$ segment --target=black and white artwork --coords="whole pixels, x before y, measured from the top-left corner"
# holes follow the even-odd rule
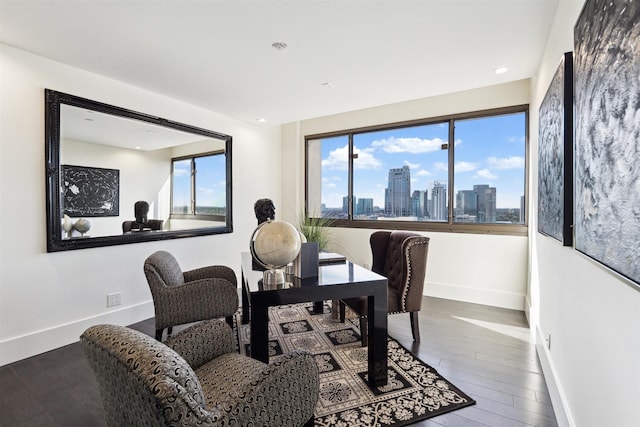
[[[119,216],[119,170],[78,166],[62,165],[62,205],[64,213],[71,217],[92,217]]]
[[[576,147],[576,196],[575,241],[576,249],[632,280],[640,285],[640,47],[640,0],[587,0],[575,27],[574,42],[575,113],[576,117],[575,139]]]
[[[538,170],[538,231],[559,240],[566,246],[572,246],[573,202],[573,78],[572,53],[568,52],[563,55],[561,62],[553,78],[539,109]]]

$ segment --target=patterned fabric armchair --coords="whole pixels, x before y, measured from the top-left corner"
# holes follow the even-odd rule
[[[373,261],[372,266],[373,271],[386,277],[388,281],[387,296],[388,304],[388,314],[405,313],[409,311],[413,338],[415,342],[420,342],[420,338],[418,322],[418,313],[421,308],[427,261],[429,238],[416,233],[405,231],[375,231],[370,237],[370,243]],[[367,346],[367,326],[366,317],[368,310],[366,297],[346,299],[340,302],[340,320],[344,323],[345,315],[345,303],[360,317],[360,326],[363,346]]]
[[[233,325],[233,315],[237,310],[239,305],[236,276],[233,270],[226,266],[219,265],[209,266],[187,271],[183,273],[176,259],[169,253],[165,251],[158,251],[147,258],[144,264],[144,272],[151,290],[154,303],[155,317],[156,339],[161,340],[164,329],[168,327],[168,333],[171,334],[173,326],[210,319],[226,317],[228,325]]]
[[[231,328],[223,321],[215,319],[196,324],[168,338],[164,344],[143,333],[126,327],[113,325],[99,325],[91,327],[82,334],[80,340],[98,381],[103,402],[107,426],[134,426],[312,426],[314,421],[313,413],[319,391],[318,368],[312,356],[304,351],[291,352],[268,365],[237,353]]]

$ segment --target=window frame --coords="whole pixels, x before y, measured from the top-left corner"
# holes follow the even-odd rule
[[[327,225],[333,227],[360,228],[392,230],[404,230],[461,233],[503,235],[528,236],[529,213],[529,155],[530,150],[529,141],[529,104],[516,105],[434,117],[397,122],[308,135],[304,135],[305,147],[305,212],[309,215],[309,148],[309,141],[332,137],[347,136],[349,144],[348,165],[348,219],[331,219]],[[447,192],[448,214],[447,222],[423,221],[396,221],[390,220],[378,221],[354,219],[353,192],[353,135],[361,133],[391,130],[414,126],[436,124],[448,122],[448,173]],[[455,187],[454,183],[455,165],[455,122],[459,120],[485,118],[516,113],[525,113],[525,128],[524,135],[525,139],[524,194],[524,222],[516,224],[492,223],[467,223],[455,222]]]
[[[196,173],[194,173],[194,165],[197,158],[207,157],[217,155],[224,155],[226,154],[225,150],[217,150],[209,152],[199,153],[196,155],[190,155],[175,157],[171,159],[171,180],[170,209],[169,219],[192,220],[221,221],[226,221],[226,215],[208,215],[195,213],[195,209],[197,204],[196,197]],[[190,193],[191,193],[189,209],[190,213],[186,214],[173,213],[174,183],[174,162],[183,161],[185,160],[190,160],[191,165],[190,184]],[[225,205],[225,210],[229,209],[229,207]]]

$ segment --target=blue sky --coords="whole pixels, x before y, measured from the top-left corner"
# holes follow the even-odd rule
[[[506,115],[456,121],[455,144],[455,191],[472,189],[473,185],[484,184],[497,188],[497,208],[520,208],[520,197],[524,194],[525,182],[524,170],[525,162],[525,113]],[[354,195],[358,198],[374,198],[374,205],[384,207],[384,191],[387,185],[388,169],[409,165],[411,172],[411,191],[431,189],[434,180],[446,184],[448,180],[448,152],[440,148],[448,140],[448,123],[439,123],[392,130],[354,134],[354,151],[359,156],[354,161]],[[322,143],[322,164],[323,170],[322,201],[329,207],[342,207],[342,197],[347,195],[348,176],[347,167],[348,152],[347,137],[325,138]]]
[[[226,181],[225,162],[226,160],[224,155],[214,155],[197,158],[197,165],[198,173],[196,183],[196,199],[199,206],[209,206],[222,207],[226,205]],[[175,162],[174,177],[174,204],[179,205],[190,199],[190,162]]]

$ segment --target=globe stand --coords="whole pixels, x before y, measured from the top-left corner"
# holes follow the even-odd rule
[[[283,270],[273,269],[268,269],[263,272],[263,284],[266,288],[270,287],[274,287],[278,285],[283,285],[285,282],[285,276]]]
[[[297,229],[287,222],[268,219],[268,220],[258,225],[252,234],[249,245],[253,260],[264,267],[262,283],[265,289],[281,289],[285,283],[285,269],[299,254],[301,245],[300,234]]]

